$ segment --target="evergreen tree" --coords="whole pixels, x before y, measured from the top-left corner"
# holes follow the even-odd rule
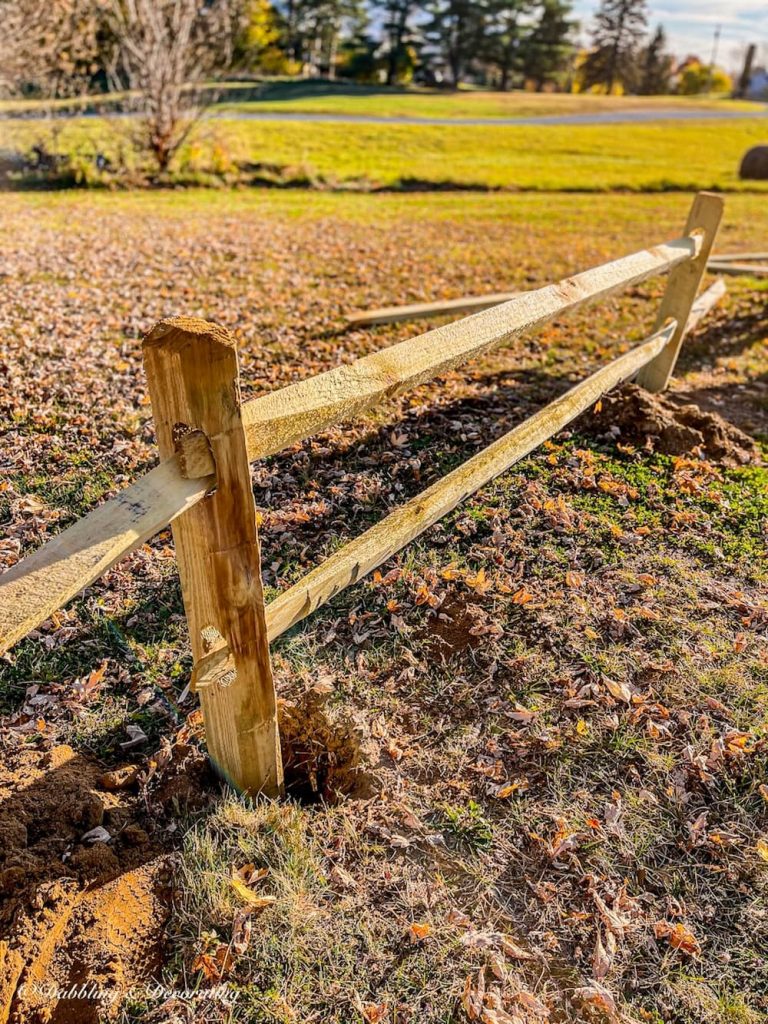
[[[524,41],[523,48],[524,58],[523,69],[526,77],[533,80],[539,90],[566,68],[573,52],[573,44],[571,38],[576,23],[570,17],[572,9],[567,0],[545,0],[538,19],[532,31]]]
[[[289,0],[285,5],[285,18],[287,25],[288,48],[290,56],[304,67],[316,72],[326,73],[331,77],[335,76],[336,60],[342,32],[346,29],[348,35],[360,34],[366,20],[364,0]]]
[[[673,60],[671,56],[666,50],[666,36],[663,29],[659,24],[641,56],[641,77],[638,91],[644,95],[657,95],[669,93]]]
[[[626,91],[631,91],[635,85],[637,69],[637,55],[640,42],[644,35],[647,22],[647,11],[646,0],[603,0],[595,18],[595,27],[593,33],[593,47],[583,66],[585,86],[603,85],[608,93],[612,92],[615,85],[620,83]]]
[[[391,85],[396,83],[400,75],[409,62],[409,54],[413,39],[410,20],[419,5],[415,0],[380,0],[374,5],[383,7],[385,20],[383,24],[387,45],[386,84]]]
[[[504,92],[510,87],[513,73],[520,70],[521,56],[521,41],[525,30],[521,22],[532,9],[532,0],[489,0],[487,7],[487,23],[481,55],[498,67],[500,73],[499,88]]]
[[[448,66],[452,83],[455,88],[461,83],[472,60],[481,54],[484,46],[488,12],[488,0],[432,0],[424,5],[431,18],[424,28],[424,35]]]

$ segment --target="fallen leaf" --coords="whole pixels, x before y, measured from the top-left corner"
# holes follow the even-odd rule
[[[605,677],[601,680],[610,693],[615,699],[630,703],[632,696],[632,692],[627,684]]]
[[[384,1003],[377,1004],[373,1003],[368,1003],[363,1005],[362,1010],[362,1014],[367,1024],[379,1024],[388,1013],[388,1004]]]
[[[407,934],[412,943],[419,943],[428,937],[431,931],[431,925],[428,923],[413,922],[409,925]]]
[[[255,909],[261,909],[274,904],[277,898],[273,896],[261,896],[252,891],[250,888],[237,877],[232,877],[230,881],[233,888],[239,897],[250,906]]]
[[[616,1004],[610,992],[597,982],[593,982],[592,984],[575,989],[573,993],[574,1000],[581,1005],[587,1005],[595,1008],[602,1012],[610,1020],[615,1020],[617,1012]]]
[[[98,826],[81,835],[81,842],[86,843],[92,843],[99,842],[106,843],[111,841],[111,836],[107,829],[102,826]]]
[[[691,931],[680,922],[673,924],[665,920],[658,920],[653,927],[657,939],[667,939],[672,947],[693,957],[698,956],[701,951],[700,944]]]

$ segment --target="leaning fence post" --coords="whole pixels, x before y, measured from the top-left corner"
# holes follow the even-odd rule
[[[668,345],[638,375],[637,382],[649,391],[656,393],[665,390],[673,373],[685,333],[690,313],[707,266],[724,207],[724,197],[708,192],[700,192],[694,199],[688,217],[685,229],[685,235],[698,234],[701,238],[701,246],[695,258],[682,263],[671,269],[655,327],[658,331],[671,317],[677,321],[677,327]]]
[[[178,453],[181,470],[189,476],[207,476],[215,467],[216,487],[208,497],[173,521],[172,527],[194,662],[193,679],[200,696],[209,752],[218,771],[240,791],[277,795],[282,791],[283,781],[274,689],[265,621],[256,515],[241,409],[237,351],[228,331],[200,319],[174,318],[159,322],[144,340],[144,358],[160,454],[164,459]]]

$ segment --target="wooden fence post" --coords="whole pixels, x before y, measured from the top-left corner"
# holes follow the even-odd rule
[[[283,791],[283,779],[274,690],[265,620],[256,516],[245,435],[242,424],[237,351],[228,331],[200,319],[174,318],[159,322],[144,340],[144,360],[161,458],[167,458],[192,446],[196,451],[196,459],[178,458],[183,473],[204,476],[212,472],[210,462],[200,455],[199,434],[195,446],[188,445],[190,432],[202,432],[210,445],[216,476],[215,491],[173,521],[172,527],[195,666],[193,678],[200,695],[209,752],[218,771],[240,791],[276,796]]]
[[[674,370],[685,333],[691,310],[705,272],[724,208],[723,196],[707,192],[700,192],[694,199],[688,217],[685,229],[686,236],[696,233],[701,236],[701,246],[695,258],[678,265],[671,270],[656,322],[656,330],[660,329],[671,317],[677,321],[677,329],[665,349],[638,374],[637,383],[653,393],[661,392],[666,388]]]

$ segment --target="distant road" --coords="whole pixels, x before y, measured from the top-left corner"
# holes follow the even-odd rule
[[[342,124],[449,126],[566,126],[677,121],[725,120],[762,118],[768,116],[768,104],[762,109],[753,111],[705,110],[693,110],[681,108],[666,108],[510,117],[443,117],[365,115],[304,112],[300,111],[212,110],[208,116],[217,119],[271,122],[285,121]],[[48,116],[41,114],[24,114],[0,113],[0,120],[16,119],[33,120]],[[98,111],[60,113],[55,117],[103,117]],[[113,113],[105,116],[134,117],[134,113]]]
[[[472,118],[462,117],[440,118],[319,113],[301,112],[267,112],[234,110],[218,112],[212,115],[217,118],[241,120],[319,122],[349,124],[380,124],[440,126],[516,126],[577,125],[656,122],[662,120],[690,121],[759,118],[768,116],[768,107],[757,111],[692,110],[676,108],[598,112],[575,114],[561,114],[518,117],[498,117]]]

